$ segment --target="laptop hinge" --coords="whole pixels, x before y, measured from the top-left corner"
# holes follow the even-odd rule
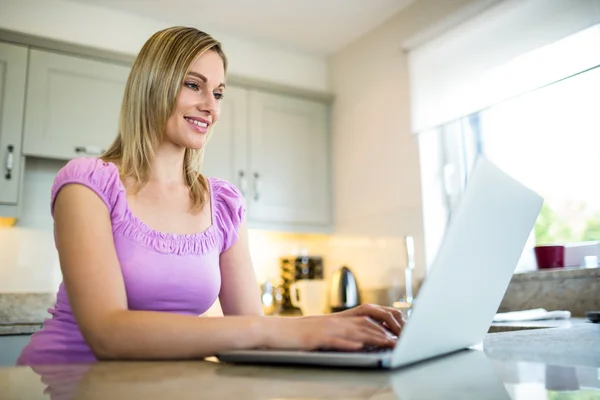
[[[380,361],[381,367],[386,368],[390,368],[391,366],[392,357],[391,354],[385,355],[387,356],[382,357]]]

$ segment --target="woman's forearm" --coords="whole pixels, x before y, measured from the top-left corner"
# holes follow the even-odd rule
[[[102,360],[115,359],[192,359],[215,355],[217,352],[228,349],[243,349],[267,346],[271,329],[267,324],[273,324],[277,318],[254,316],[198,317],[151,311],[118,311],[105,318],[105,326],[100,333],[87,335],[88,342],[97,357]]]

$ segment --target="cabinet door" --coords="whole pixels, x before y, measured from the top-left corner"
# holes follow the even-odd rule
[[[244,194],[247,190],[246,152],[248,92],[243,88],[228,87],[221,102],[221,109],[219,119],[213,128],[208,142],[205,149],[202,171],[205,176],[223,179],[237,186]]]
[[[69,159],[84,155],[97,156],[110,145],[116,136],[123,93],[129,71],[128,67],[111,63],[31,49],[30,54],[24,133],[24,154],[61,159]]]
[[[0,367],[14,366],[22,350],[30,341],[31,335],[0,335]]]
[[[321,103],[285,96],[252,91],[249,98],[249,147],[250,151],[249,170],[251,174],[252,189],[249,195],[249,221],[274,224],[313,226],[325,226],[330,224],[330,188],[328,121],[327,105]]]
[[[4,43],[0,43],[0,166],[0,204],[16,204],[18,199],[20,177],[22,164],[21,160],[21,142],[27,62],[27,48]]]

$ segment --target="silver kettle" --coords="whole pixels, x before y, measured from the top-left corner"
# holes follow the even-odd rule
[[[329,296],[329,303],[331,312],[337,312],[353,308],[361,304],[359,287],[356,278],[352,272],[348,267],[344,266],[333,273],[331,280],[331,286]]]

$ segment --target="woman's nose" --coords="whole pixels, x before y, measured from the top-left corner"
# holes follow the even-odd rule
[[[217,100],[212,92],[202,96],[202,100],[199,102],[198,107],[200,111],[203,111],[208,112],[213,115],[214,115],[217,110],[219,105]]]

